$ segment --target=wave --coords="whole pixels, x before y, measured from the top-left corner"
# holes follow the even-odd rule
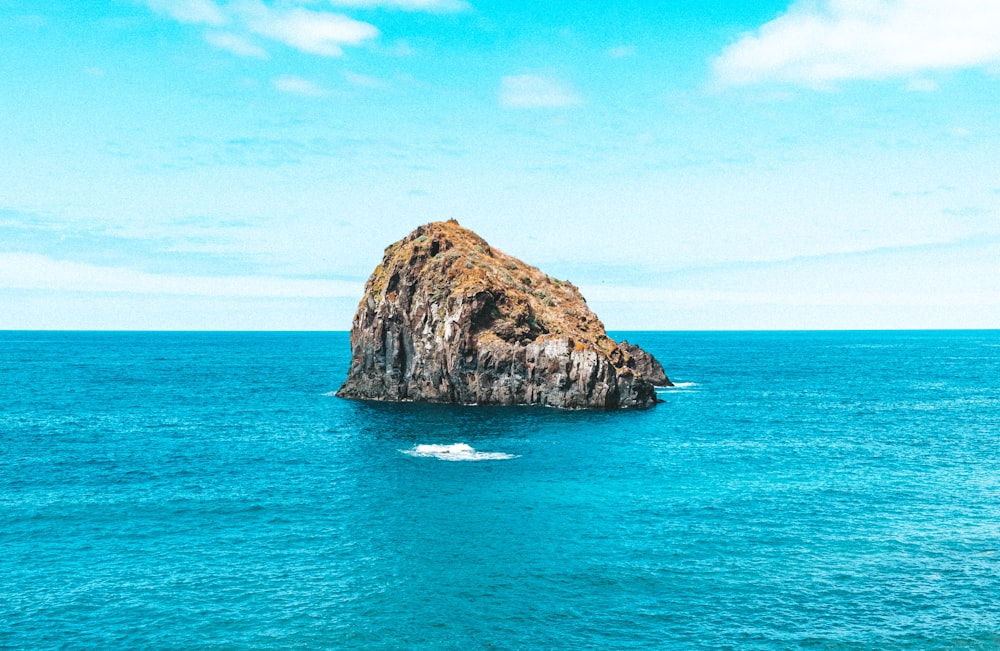
[[[454,461],[504,460],[514,458],[519,455],[496,452],[481,452],[464,443],[455,443],[450,445],[419,444],[409,450],[401,450],[401,453],[416,457],[431,457],[443,460]]]
[[[662,392],[671,391],[677,389],[681,389],[690,388],[698,386],[698,384],[694,382],[674,382],[673,386],[665,387],[657,387],[657,391],[664,391]]]

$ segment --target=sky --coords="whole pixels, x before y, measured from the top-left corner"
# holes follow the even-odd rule
[[[484,0],[0,0],[0,329],[203,330],[347,330],[369,274],[387,246],[425,222],[455,218],[499,249],[579,286],[591,307],[611,330],[1000,328],[1000,5],[994,0],[704,0],[525,2]]]

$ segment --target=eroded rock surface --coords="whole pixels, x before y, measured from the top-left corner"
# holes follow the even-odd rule
[[[493,248],[476,234],[453,221],[425,224],[386,249],[384,258],[369,278],[351,329],[352,359],[348,379],[338,392],[341,397],[398,401],[405,400],[475,404],[521,404],[604,409],[652,406],[656,401],[654,386],[670,386],[661,364],[636,345],[612,342],[574,284],[549,277],[539,270]]]

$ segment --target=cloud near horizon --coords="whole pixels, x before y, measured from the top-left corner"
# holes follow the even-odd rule
[[[328,298],[360,296],[363,291],[361,283],[338,280],[260,276],[218,276],[154,274],[123,267],[111,267],[54,259],[43,255],[27,253],[0,253],[0,289],[36,290],[60,292],[80,292],[94,294],[120,293],[149,295],[248,298]]]
[[[787,12],[725,48],[713,62],[716,81],[724,86],[741,86],[772,82],[821,87],[841,81],[915,76],[932,71],[1000,65],[1000,7],[992,0],[822,0],[815,2],[794,2]]]

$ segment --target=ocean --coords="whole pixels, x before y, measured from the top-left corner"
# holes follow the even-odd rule
[[[332,395],[345,378],[350,355],[347,333],[154,333],[0,332],[0,649],[999,649],[1000,637],[1000,331],[614,333],[653,352],[676,383],[651,410],[608,413],[347,401]]]

